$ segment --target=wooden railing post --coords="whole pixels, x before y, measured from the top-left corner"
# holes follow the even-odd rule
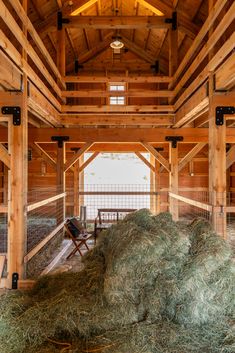
[[[178,194],[178,143],[174,148],[170,142],[169,153],[170,170],[169,177],[169,191],[175,194]],[[172,215],[174,221],[178,221],[179,215],[178,204],[178,200],[170,197],[169,200],[169,210]]]

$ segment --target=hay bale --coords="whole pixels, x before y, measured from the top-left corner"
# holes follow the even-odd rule
[[[210,227],[201,221],[194,221],[188,228],[174,222],[168,212],[153,217],[148,210],[141,210],[127,216],[123,221],[112,227],[102,234],[96,247],[84,256],[84,269],[78,273],[63,273],[42,278],[37,283],[33,290],[27,293],[9,293],[1,298],[0,311],[0,353],[37,353],[60,352],[62,346],[55,342],[61,341],[70,342],[72,347],[67,346],[67,351],[76,352],[104,351],[106,353],[128,353],[132,352],[165,353],[233,353],[234,341],[231,331],[232,313],[234,309],[234,269],[231,259],[231,251],[226,242],[213,233]]]

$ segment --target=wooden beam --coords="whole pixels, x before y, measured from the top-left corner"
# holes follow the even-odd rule
[[[169,76],[173,76],[177,69],[178,65],[178,31],[179,30],[170,28],[168,34],[169,40]]]
[[[102,112],[126,112],[124,113],[130,112],[134,112],[138,113],[143,112],[174,112],[174,107],[171,105],[127,105],[129,106],[123,105],[124,106],[118,105],[105,105],[101,106],[95,105],[62,105],[62,112],[97,112],[95,113]]]
[[[54,12],[49,15],[42,21],[43,20],[40,20],[35,23],[35,27],[37,31],[42,38],[50,32],[56,30],[57,28],[57,13]],[[65,1],[63,5],[60,9],[62,12],[64,17],[71,15],[71,8],[72,7],[68,6],[68,1]],[[75,9],[82,6],[84,4],[86,4],[87,0],[73,0],[73,6],[72,8]]]
[[[91,142],[87,142],[82,148],[81,147],[77,153],[75,153],[75,154],[70,160],[66,161],[66,163],[64,165],[64,172],[66,172],[71,166],[72,168],[72,165],[76,163],[79,158],[91,147],[93,143]]]
[[[57,30],[57,46],[58,44],[57,51],[57,66],[61,76],[65,76],[66,72],[66,61],[65,42],[65,30],[63,27],[61,30]]]
[[[32,85],[31,85],[30,89],[30,93],[28,99],[28,106],[30,111],[41,120],[47,123],[56,127],[60,127],[60,122],[57,109],[53,106],[41,92]]]
[[[66,28],[74,28],[97,29],[131,29],[135,28],[139,29],[143,28],[147,29],[154,28],[170,28],[171,24],[165,22],[165,17],[151,16],[68,16],[69,22],[62,25]]]
[[[164,13],[156,8],[156,7],[151,5],[148,1],[142,0],[137,0],[137,2],[154,13],[158,16],[164,16]]]
[[[9,132],[8,147],[8,151],[11,156],[10,162],[9,187],[9,193],[8,195],[10,202],[8,202],[8,285],[10,289],[12,285],[12,273],[18,273],[19,279],[23,279],[25,276],[25,269],[23,259],[25,254],[26,234],[26,216],[27,194],[27,183],[28,177],[27,170],[28,160],[27,162],[28,150],[27,140],[28,134],[28,125],[27,102],[27,78],[24,74],[23,79],[23,93],[19,96],[21,101],[19,105],[21,107],[21,125],[17,126],[10,123],[8,127]],[[11,105],[18,105],[16,102],[19,99],[16,93],[9,94],[9,98],[13,98]]]
[[[64,167],[66,151],[65,143],[63,141],[61,147],[58,142],[57,147],[57,153],[56,174],[56,178],[57,192],[58,194],[65,193],[65,174]],[[57,224],[60,225],[64,222],[65,216],[65,201],[64,197],[62,200],[61,198],[57,200],[56,209]]]
[[[204,85],[199,88],[185,104],[176,112],[175,117],[175,123],[174,127],[177,128],[181,127],[183,124],[191,122],[198,117],[200,113],[204,113],[206,108],[209,110],[209,101],[208,96],[207,89],[206,85]]]
[[[99,0],[91,0],[87,1],[82,5],[75,9],[71,14],[71,16],[76,16],[80,14],[84,11],[86,10],[96,3]]]
[[[9,40],[4,33],[0,29],[0,46],[8,55],[15,64],[25,73],[26,73],[31,82],[39,89],[56,108],[56,109],[60,110],[61,106],[57,99],[53,96],[51,92],[42,80],[38,76],[29,65],[14,46]],[[3,53],[0,53],[1,69],[5,66],[8,61],[10,66],[5,68],[11,73],[11,79],[15,81],[13,81],[13,85],[15,89],[20,88],[21,80],[20,75],[17,79],[17,75],[14,66],[6,57]],[[5,80],[7,76],[2,73]],[[14,82],[16,83],[14,86]]]
[[[173,80],[170,86],[171,89],[174,86],[178,80],[179,77],[192,58],[195,53],[198,49],[201,44],[201,43],[208,31],[213,25],[214,22],[221,11],[226,4],[227,0],[218,0],[212,10],[209,14],[207,18],[196,37],[192,45],[183,59],[180,64],[175,74],[174,75]]]
[[[28,40],[25,35],[21,30],[19,26],[11,14],[1,0],[0,5],[0,16],[9,28],[21,45],[24,50],[27,51],[28,56],[30,56],[34,63],[38,68],[43,75],[44,77],[54,90],[59,96],[61,95],[61,91],[57,84],[41,60],[38,56],[36,52],[33,48],[32,45],[29,44]]]
[[[81,126],[84,125],[129,125],[127,126],[136,125],[144,125],[159,126],[157,125],[164,126],[172,126],[174,122],[174,114],[102,114],[98,115],[90,114],[60,114],[61,124],[68,126],[73,125]]]
[[[178,171],[180,171],[196,156],[201,150],[203,148],[206,146],[206,143],[199,143],[191,149],[186,155],[187,156],[183,157],[179,163],[178,167]]]
[[[27,212],[29,212],[45,205],[49,205],[48,204],[53,202],[57,200],[65,197],[66,195],[66,193],[62,193],[58,195],[57,195],[41,201],[31,204],[30,203],[27,207]]]
[[[148,84],[153,83],[167,83],[171,82],[172,78],[168,76],[153,75],[149,76],[139,75],[132,76],[134,75],[122,76],[123,75],[118,76],[110,75],[106,76],[102,76],[96,75],[97,76],[87,75],[80,75],[78,76],[67,76],[63,78],[64,82],[67,83],[108,83],[117,82],[140,83],[144,83]]]
[[[148,62],[153,64],[156,60],[156,58],[145,50],[143,48],[132,41],[130,40],[126,37],[122,35],[122,40],[126,48],[127,48],[133,53],[142,59]]]
[[[233,52],[227,60],[220,66],[215,75],[215,85],[216,89],[221,90],[227,90],[235,86],[235,53]]]
[[[34,151],[41,157],[50,165],[54,168],[56,168],[56,161],[42,148],[39,144],[35,143],[31,144],[30,146],[32,149]]]
[[[235,145],[233,145],[227,153],[226,156],[226,169],[230,168],[235,161]]]
[[[71,246],[71,242],[69,240],[64,246],[60,252],[59,253],[44,270],[40,273],[39,277],[46,275],[52,271],[56,266],[58,263],[62,263],[61,262],[62,257],[66,254],[68,250]],[[74,217],[76,214],[77,213],[74,213]]]
[[[175,89],[176,94],[183,88],[191,76],[213,48],[222,35],[230,25],[233,21],[235,18],[235,3],[233,3],[233,4],[225,15],[221,21],[216,27],[216,28],[211,36],[196,57],[190,66],[176,86]],[[170,88],[172,88],[171,86],[170,84]]]
[[[226,237],[226,213],[217,210],[218,205],[222,209],[226,204],[226,124],[220,125],[216,125],[215,116],[215,110],[218,102],[217,98],[214,94],[214,86],[213,73],[210,73],[209,80],[209,97],[210,101],[209,120],[209,187],[210,203],[213,207],[212,218],[212,224],[214,229],[217,233],[223,237]]]
[[[62,97],[88,97],[86,98],[93,97],[106,97],[115,96],[136,97],[174,97],[174,91],[162,90],[154,90],[140,89],[142,90],[135,89],[131,89],[127,91],[112,91],[96,90],[92,90],[87,90],[66,91],[62,91]]]
[[[145,165],[153,172],[155,172],[155,168],[154,167],[141,153],[137,152],[135,152],[136,156],[143,162],[144,162]]]
[[[208,64],[197,77],[185,90],[181,96],[179,98],[175,104],[175,109],[177,110],[184,102],[187,99],[203,84],[208,77],[210,71],[214,71],[224,60],[228,54],[232,51],[234,47],[235,37],[235,31],[228,39],[224,44],[218,51]]]
[[[49,242],[64,226],[64,222],[63,222],[60,224],[47,236],[38,244],[26,255],[24,257],[24,263],[26,263],[33,257]]]
[[[170,142],[169,149],[169,161],[170,165],[169,184],[169,188],[171,193],[178,194],[179,173],[178,172],[178,143],[176,147],[172,147],[172,145]],[[172,215],[172,217],[174,221],[178,221],[179,217],[179,209],[178,200],[170,197],[169,202],[169,210]]]
[[[180,31],[181,31],[186,34],[192,39],[194,39],[197,34],[199,30],[198,26],[193,23],[190,17],[186,15],[184,11],[177,9],[178,17],[178,23]],[[173,6],[171,6],[160,0],[147,0],[146,2],[151,6],[156,9],[160,11],[166,16],[170,18],[172,17],[172,13],[174,10]]]
[[[0,143],[0,161],[2,161],[9,169],[10,167],[10,156],[7,149],[6,149],[4,145]]]
[[[82,64],[83,64],[92,59],[93,59],[102,52],[107,49],[110,45],[110,41],[113,35],[113,32],[111,32],[106,35],[105,36],[103,40],[92,46],[92,48],[84,53],[80,53],[82,54],[78,56],[79,63]],[[79,18],[81,18],[80,16]],[[74,63],[73,64],[74,66]]]
[[[3,213],[8,213],[8,206],[3,204],[0,204],[0,214]]]
[[[169,192],[170,199],[171,198],[173,198],[186,203],[193,206],[204,210],[210,212],[212,211],[212,206],[198,201],[194,200],[188,198],[171,192]]]
[[[94,160],[100,153],[101,152],[94,152],[79,168],[79,173],[80,173]]]
[[[23,24],[26,28],[30,34],[30,35],[34,41],[37,47],[40,51],[46,61],[55,75],[58,80],[62,83],[61,78],[61,76],[54,62],[46,48],[42,40],[35,29],[22,5],[21,6],[20,1],[16,0],[9,0],[9,1],[22,21]]]
[[[0,255],[0,280],[1,280],[3,272],[5,265],[6,259],[6,255]]]
[[[146,142],[144,142],[142,141],[141,143],[146,149],[149,152],[154,156],[156,160],[158,160],[160,164],[164,166],[165,169],[169,172],[170,172],[170,166],[168,161],[156,150],[153,146]]]
[[[168,135],[176,136],[180,135],[184,137],[183,143],[189,143],[208,142],[208,128],[185,128],[177,129],[173,128],[169,129],[165,128],[144,128],[128,127],[124,129],[119,127],[107,128],[99,128],[95,129],[86,127],[86,128],[79,127],[75,129],[73,128],[44,128],[40,129],[32,128],[29,129],[29,143],[35,142],[42,143],[51,143],[51,136],[56,135],[60,136],[69,135],[71,143],[93,142],[102,143],[137,143],[143,141],[143,136],[147,137],[149,143],[166,143],[165,137]],[[235,128],[226,128],[226,142],[230,143],[234,143],[235,135]],[[7,142],[7,133],[6,128],[0,128],[0,142]]]

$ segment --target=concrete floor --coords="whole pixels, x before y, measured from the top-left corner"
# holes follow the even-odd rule
[[[84,265],[83,265],[81,256],[78,252],[69,259],[67,260],[66,258],[70,252],[74,249],[74,245],[72,244],[71,240],[65,239],[62,244],[63,248],[64,247],[69,243],[71,243],[70,247],[68,249],[63,255],[60,259],[59,261],[50,273],[51,274],[66,272],[78,272],[82,270]],[[94,242],[93,239],[92,239],[87,242],[90,249],[94,246]],[[84,245],[81,249],[81,252],[84,254],[88,251]]]

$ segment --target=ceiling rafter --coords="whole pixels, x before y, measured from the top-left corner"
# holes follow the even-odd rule
[[[133,53],[142,59],[143,59],[148,62],[152,64],[155,62],[155,57],[151,54],[145,51],[145,49],[144,49],[133,42],[124,36],[122,34],[122,40],[126,48],[127,48]]]
[[[85,1],[85,3],[74,10],[71,14],[73,16],[74,16],[78,15],[85,11],[93,5],[96,4],[98,0],[87,0],[89,1]]]
[[[83,64],[94,58],[109,47],[110,43],[110,41],[114,33],[115,32],[110,32],[105,36],[103,41],[99,42],[99,43],[88,51],[85,52],[78,56],[79,63],[82,64]],[[67,67],[68,71],[69,71],[73,70],[74,66],[74,64],[72,61]]]
[[[180,10],[178,10],[179,29],[185,33],[190,37],[194,39],[197,34],[199,30],[199,27],[193,23],[187,14]],[[165,16],[170,17],[172,16],[173,7],[160,0],[147,0],[146,3],[153,7],[162,12]]]
[[[41,36],[46,36],[47,32],[56,28],[57,18],[57,13],[53,13],[43,20],[42,22],[41,20],[34,24],[36,29]],[[67,16],[71,14],[75,8],[76,9],[80,8],[85,5],[89,2],[86,0],[73,0],[73,6],[69,5],[69,1],[66,1],[60,9],[62,10],[63,14],[63,16]]]

